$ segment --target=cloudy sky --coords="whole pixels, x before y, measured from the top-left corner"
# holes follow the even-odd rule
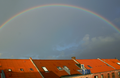
[[[22,59],[29,59],[27,58],[31,57],[34,59],[71,59],[72,56],[74,56],[78,59],[86,59],[107,58],[116,58],[120,59],[120,30],[119,32],[117,31],[106,22],[98,17],[82,10],[69,7],[56,6],[52,7],[48,6],[47,7],[39,8],[26,12],[16,17],[10,21],[0,29],[0,58]],[[37,6],[51,4],[64,4],[76,6],[84,8],[90,10],[90,11],[100,15],[108,20],[115,25],[120,29],[120,0],[88,0],[45,0],[47,1],[39,0],[0,0],[0,26],[9,19],[15,15],[27,9]]]

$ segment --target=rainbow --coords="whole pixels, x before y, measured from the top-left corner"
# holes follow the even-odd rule
[[[29,11],[40,8],[47,7],[58,7],[56,6],[62,7],[66,7],[76,9],[81,10],[88,13],[93,15],[102,20],[108,24],[119,33],[120,33],[120,29],[108,20],[100,15],[87,9],[80,7],[72,5],[64,4],[47,4],[45,5],[36,6],[31,8],[30,8],[18,13],[18,14],[15,15],[10,18],[1,25],[0,28],[1,29],[12,20],[17,17]]]

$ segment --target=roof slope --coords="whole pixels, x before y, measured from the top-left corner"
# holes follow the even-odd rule
[[[24,59],[0,59],[0,70],[3,70],[5,74],[5,77],[8,78],[42,78],[36,69],[33,65],[30,60]],[[11,68],[12,71],[10,71]]]
[[[51,78],[51,76],[54,78],[59,78],[64,75],[70,75],[64,70],[58,70],[57,66],[58,67],[59,65],[62,69],[64,67],[62,66],[67,66],[70,70],[71,75],[74,74],[80,74],[77,70],[81,69],[75,65],[76,63],[72,60],[33,60],[36,65],[42,74],[45,78]],[[49,72],[45,72],[42,67],[46,67]]]
[[[91,73],[95,73],[109,71],[114,70],[112,67],[108,66],[104,63],[98,59],[77,59],[77,60],[80,64],[84,64],[85,68],[92,70],[91,71]],[[89,66],[88,67],[88,65],[89,65]],[[91,68],[90,69],[90,67],[91,67]]]
[[[119,63],[120,63],[120,61],[116,59],[102,59],[103,61],[109,64],[115,68],[118,69],[120,69],[120,65],[116,64]]]

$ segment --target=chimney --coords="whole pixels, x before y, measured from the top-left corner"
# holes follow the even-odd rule
[[[72,60],[76,60],[76,57],[71,57]]]
[[[29,59],[33,60],[32,59],[31,56]]]

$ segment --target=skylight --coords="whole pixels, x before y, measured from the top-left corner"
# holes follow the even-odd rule
[[[89,65],[86,65],[90,68],[93,68]]]
[[[42,67],[45,72],[49,72],[48,71],[46,67]]]
[[[120,65],[120,62],[117,62],[118,65]]]
[[[105,65],[109,66],[111,65],[107,64]]]
[[[62,68],[58,66],[58,68],[57,66],[58,70],[64,70]]]
[[[8,69],[9,72],[13,71],[11,70],[13,69]]]
[[[62,66],[66,69],[68,70],[70,69],[66,66]]]
[[[34,71],[32,70],[34,69],[30,68],[31,71]]]
[[[70,76],[70,71],[68,67],[67,66],[63,66],[63,68]]]

